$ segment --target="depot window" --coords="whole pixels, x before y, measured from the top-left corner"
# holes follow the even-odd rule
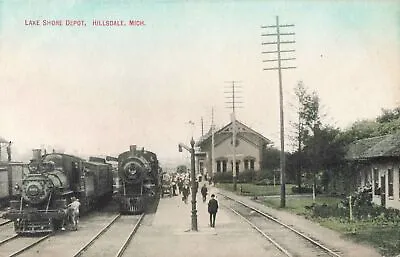
[[[223,161],[222,162],[222,172],[226,172],[227,170],[227,161],[225,160]]]
[[[244,169],[247,170],[249,169],[249,160],[244,160]]]
[[[394,193],[393,190],[393,169],[388,169],[388,187],[389,185],[388,191],[389,196],[388,194],[388,196],[393,198]]]
[[[374,168],[373,170],[374,186],[374,195],[380,195],[379,184],[379,172],[377,168]]]
[[[217,162],[217,172],[221,172],[221,161],[217,161],[216,164]]]

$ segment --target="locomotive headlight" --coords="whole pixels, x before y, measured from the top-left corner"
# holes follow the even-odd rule
[[[28,186],[27,190],[27,194],[31,196],[37,196],[40,192],[40,188],[35,184]]]
[[[128,171],[130,175],[135,175],[137,172],[136,165],[132,164],[128,167]]]

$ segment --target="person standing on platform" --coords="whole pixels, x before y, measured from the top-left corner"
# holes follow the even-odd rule
[[[172,181],[172,186],[173,196],[176,196],[177,195],[176,192],[177,187],[176,184],[175,180]]]
[[[183,193],[182,192],[183,184],[182,178],[179,178],[178,181],[178,186],[179,194]]]
[[[215,226],[215,222],[216,216],[218,209],[218,202],[215,198],[215,195],[213,194],[212,193],[211,198],[208,203],[208,210],[210,217],[210,226],[214,228]]]
[[[187,203],[188,196],[190,192],[190,191],[189,187],[186,183],[183,187],[182,192],[183,195],[182,199],[185,203],[186,205]]]
[[[201,193],[203,197],[203,202],[206,202],[206,198],[208,190],[206,186],[206,184],[203,184],[202,188],[201,189]]]

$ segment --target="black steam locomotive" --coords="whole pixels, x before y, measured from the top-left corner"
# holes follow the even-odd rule
[[[29,172],[22,180],[21,185],[18,185],[21,196],[19,200],[10,201],[10,210],[3,215],[6,218],[13,220],[16,233],[20,234],[35,233],[52,232],[60,228],[66,215],[65,210],[69,201],[73,196],[79,199],[81,203],[80,212],[84,213],[90,210],[99,203],[111,198],[112,194],[113,180],[111,165],[104,162],[85,161],[84,159],[74,156],[61,153],[56,153],[46,154],[41,156],[40,151],[28,166]]]
[[[143,213],[149,205],[157,198],[159,183],[159,166],[157,156],[152,152],[146,151],[142,148],[141,150],[137,150],[135,145],[130,146],[130,151],[123,152],[118,157],[118,170],[119,186],[115,195],[115,198],[119,205],[120,211],[121,213],[132,214],[136,214]]]

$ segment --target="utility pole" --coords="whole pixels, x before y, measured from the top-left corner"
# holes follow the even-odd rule
[[[281,38],[285,36],[290,36],[294,37],[295,33],[291,32],[281,31],[281,29],[289,28],[295,26],[292,24],[280,24],[278,15],[276,18],[276,24],[271,26],[263,26],[260,28],[267,29],[273,29],[272,33],[266,33],[261,35],[269,38],[270,40],[267,42],[263,42],[262,45],[271,46],[275,49],[268,49],[268,51],[263,51],[262,54],[267,54],[268,56],[266,60],[262,60],[265,62],[276,64],[272,67],[265,68],[262,70],[278,70],[279,80],[279,87],[280,109],[280,141],[281,145],[280,160],[280,172],[281,194],[280,193],[281,200],[280,207],[286,207],[285,178],[285,163],[284,140],[284,121],[283,100],[282,77],[282,69],[293,69],[297,67],[291,66],[282,66],[282,61],[289,61],[297,59],[285,55],[283,59],[282,56],[283,52],[286,55],[291,53],[296,50],[290,49],[282,49],[281,47],[284,45],[289,45],[295,43],[295,41],[293,38],[285,41]],[[272,42],[270,37],[273,37]],[[274,66],[277,64],[278,67]]]
[[[233,85],[229,87],[233,90],[231,91],[224,92],[232,95],[227,97],[230,101],[224,103],[231,105],[230,106],[226,108],[232,108],[231,118],[232,124],[232,160],[233,182],[233,190],[236,191],[237,187],[237,175],[238,177],[236,166],[236,114],[235,110],[238,108],[242,108],[241,107],[236,105],[239,104],[243,103],[236,100],[238,98],[242,98],[236,94],[241,92],[237,91],[236,88],[240,88],[240,86],[234,84],[240,82],[238,81],[228,81],[225,83],[233,83],[231,84]]]
[[[212,138],[211,155],[211,177],[213,178],[215,174],[215,170],[214,167],[215,163],[214,146],[215,145],[214,138],[214,108],[212,108],[212,112],[211,129]]]
[[[203,117],[201,117],[201,126],[202,138],[204,135],[204,130]]]

